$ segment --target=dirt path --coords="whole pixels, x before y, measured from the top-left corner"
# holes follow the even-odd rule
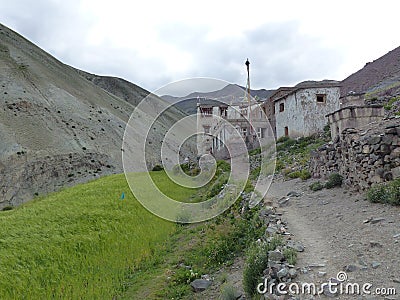
[[[312,181],[291,180],[286,182],[280,181],[274,182],[269,190],[267,198],[275,204],[283,196],[292,191],[300,192],[302,196],[290,198],[289,205],[279,209],[283,214],[283,218],[288,224],[288,228],[296,241],[300,241],[305,247],[305,252],[299,253],[297,266],[300,274],[296,281],[319,284],[325,282],[341,271],[346,271],[348,282],[363,284],[370,283],[374,286],[368,290],[374,292],[376,288],[396,288],[400,295],[400,253],[399,249],[400,231],[400,208],[379,204],[373,204],[364,200],[364,196],[360,194],[353,194],[349,191],[342,188],[313,192],[308,188]],[[367,297],[337,295],[335,299],[399,299],[399,295],[391,295],[384,297],[371,295]],[[312,299],[311,297],[301,296],[301,299]]]
[[[370,290],[372,295],[337,295],[330,298],[324,295],[311,296],[307,295],[300,295],[298,299],[400,299],[400,207],[369,203],[362,194],[352,192],[343,188],[326,189],[312,193],[309,187],[313,180],[304,181],[297,179],[288,181],[276,180],[271,186],[265,201],[270,205],[278,206],[277,211],[282,213],[282,220],[287,223],[289,232],[292,234],[291,239],[301,242],[305,248],[304,252],[299,253],[296,267],[298,271],[297,283],[313,283],[318,287],[332,278],[336,278],[339,272],[344,271],[349,279],[342,285],[346,288],[346,283],[357,283],[362,288],[363,284],[368,283],[372,284]],[[198,295],[196,299],[219,299],[223,280],[230,283],[243,295],[241,299],[245,299],[242,286],[243,258],[237,258],[232,266],[220,270],[215,276],[214,283],[210,289]],[[291,197],[286,207],[279,207],[278,200],[287,195],[291,191],[299,192],[302,196],[296,197]],[[388,295],[382,296],[374,295],[376,288],[395,288],[398,295]]]

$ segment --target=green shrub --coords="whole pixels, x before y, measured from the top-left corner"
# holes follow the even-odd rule
[[[290,178],[301,178],[302,180],[306,180],[310,178],[311,178],[311,174],[308,170],[304,169],[296,171],[295,171],[288,174],[287,176]]]
[[[316,191],[321,190],[325,187],[324,186],[320,181],[318,181],[313,183],[309,186],[312,191]]]
[[[248,152],[249,156],[251,156],[256,155],[261,153],[261,148],[258,148],[251,150]]]
[[[250,171],[249,179],[251,180],[255,180],[259,177],[261,169],[261,167],[258,167]]]
[[[220,299],[223,300],[236,300],[237,298],[236,291],[234,287],[230,284],[224,284],[222,288],[221,293]]]
[[[201,277],[201,274],[191,269],[189,270],[185,268],[179,268],[174,274],[172,277],[172,281],[177,284],[188,284],[191,282],[195,279],[197,279]]]
[[[163,169],[164,168],[160,165],[155,165],[152,170],[153,171],[162,171]]]
[[[295,265],[297,261],[297,251],[295,249],[289,248],[287,248],[283,250],[283,255],[288,263],[292,265]]]
[[[388,202],[387,197],[386,187],[383,185],[377,185],[375,186],[370,188],[367,193],[367,198],[370,202],[375,203],[386,203]]]
[[[281,151],[288,151],[292,146],[296,145],[296,140],[288,138],[285,142],[281,143],[278,143],[276,147],[276,151],[280,152]]]
[[[217,160],[217,173],[218,171],[223,172],[230,172],[231,168],[231,165],[227,162],[223,160],[219,160],[218,162]]]
[[[400,205],[400,179],[397,179],[389,183],[376,185],[370,188],[367,193],[367,198],[370,202],[377,203],[387,203],[393,205]]]
[[[263,274],[263,271],[267,268],[268,264],[268,252],[274,250],[283,243],[281,237],[274,237],[270,242],[262,243],[253,243],[248,250],[246,256],[246,260],[244,269],[243,274],[243,283],[244,289],[249,298],[255,294],[257,285],[261,282],[261,278]]]
[[[338,187],[342,185],[343,178],[340,174],[334,173],[330,175],[328,180],[325,185],[326,188],[329,189],[336,187]]]
[[[391,110],[393,108],[393,104],[397,101],[400,100],[400,97],[394,97],[390,99],[387,104],[384,105],[384,109],[387,110]]]
[[[279,138],[278,138],[276,142],[278,144],[279,143],[283,143],[289,140],[290,138],[287,136],[283,136]]]

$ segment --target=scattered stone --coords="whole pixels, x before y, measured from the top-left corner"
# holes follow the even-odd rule
[[[287,245],[288,247],[293,249],[297,251],[298,252],[304,252],[305,249],[303,245],[299,242],[297,242],[289,241]]]
[[[312,268],[320,268],[325,267],[325,264],[311,264],[307,267]]]
[[[196,279],[190,283],[191,286],[196,293],[201,292],[205,290],[211,285],[211,281],[202,279]]]
[[[212,279],[210,275],[206,274],[202,275],[201,274],[201,279],[208,280],[206,281],[211,281]]]
[[[327,273],[328,272],[320,271],[318,273],[319,278],[320,277],[325,277]]]
[[[395,235],[394,234],[393,238],[399,238],[400,237],[400,233]]]
[[[369,223],[372,219],[373,218],[370,218],[363,221],[364,225],[365,224]]]
[[[298,192],[294,191],[290,191],[287,195],[289,197],[300,197],[302,194]]]
[[[284,257],[282,253],[276,250],[274,251],[269,251],[268,254],[269,261],[274,262],[279,262],[283,261]]]
[[[295,278],[297,277],[297,272],[294,268],[290,268],[292,269],[289,269],[289,274],[290,278],[294,279]]]
[[[371,264],[373,269],[374,269],[378,268],[381,264],[381,263],[374,261],[373,260],[372,264]]]
[[[350,264],[350,265],[345,266],[343,269],[343,271],[348,272],[353,272],[357,270],[359,268],[355,265]]]
[[[383,247],[382,244],[381,244],[378,242],[374,241],[370,241],[370,247],[372,248],[377,247],[378,248],[382,248]]]
[[[370,220],[371,225],[372,224],[375,224],[385,220],[384,218],[374,218]]]
[[[309,272],[308,268],[303,268],[300,270],[302,274],[307,274]]]
[[[336,298],[338,295],[338,290],[340,289],[330,289],[329,285],[325,285],[323,289],[323,294],[327,296],[327,297]],[[330,282],[340,284],[340,280],[339,282],[336,278],[330,278],[329,280]]]
[[[266,234],[271,235],[276,234],[278,232],[278,228],[275,226],[268,226],[266,230]]]
[[[284,267],[285,268],[283,268],[279,271],[277,273],[277,277],[280,279],[287,276],[289,274],[289,270],[288,269]]]
[[[288,197],[283,197],[279,200],[278,201],[278,205],[281,207],[288,206],[289,204],[289,202],[290,198]]]

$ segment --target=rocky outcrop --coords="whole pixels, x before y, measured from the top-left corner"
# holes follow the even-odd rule
[[[312,173],[315,178],[325,178],[333,173],[338,173],[344,177],[344,183],[359,190],[365,190],[374,184],[389,181],[400,176],[400,118],[393,118],[384,120],[378,123],[374,123],[359,129],[345,129],[333,142],[321,147],[311,155],[310,168]]]

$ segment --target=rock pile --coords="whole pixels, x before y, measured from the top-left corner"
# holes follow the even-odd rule
[[[273,251],[268,251],[268,267],[263,272],[263,284],[262,289],[267,292],[263,295],[265,299],[283,299],[275,287],[280,283],[289,283],[294,281],[298,274],[298,270],[285,259],[284,252],[287,249],[292,249],[298,252],[303,252],[305,249],[303,245],[299,242],[293,241],[289,232],[288,232],[286,223],[281,218],[281,214],[276,212],[275,207],[267,206],[260,211],[260,217],[267,226],[264,238],[268,241],[272,240],[273,236],[280,235],[285,237],[283,245],[279,246]],[[297,197],[298,193],[291,192],[284,198],[290,200],[290,197]],[[286,299],[293,299],[286,296]],[[260,238],[259,242],[262,242]]]
[[[346,129],[332,142],[321,147],[311,155],[310,170],[315,178],[325,178],[333,173],[338,173],[344,177],[344,184],[360,190],[368,189],[371,185],[394,179],[400,177],[400,118],[391,118],[370,125],[361,129]]]

